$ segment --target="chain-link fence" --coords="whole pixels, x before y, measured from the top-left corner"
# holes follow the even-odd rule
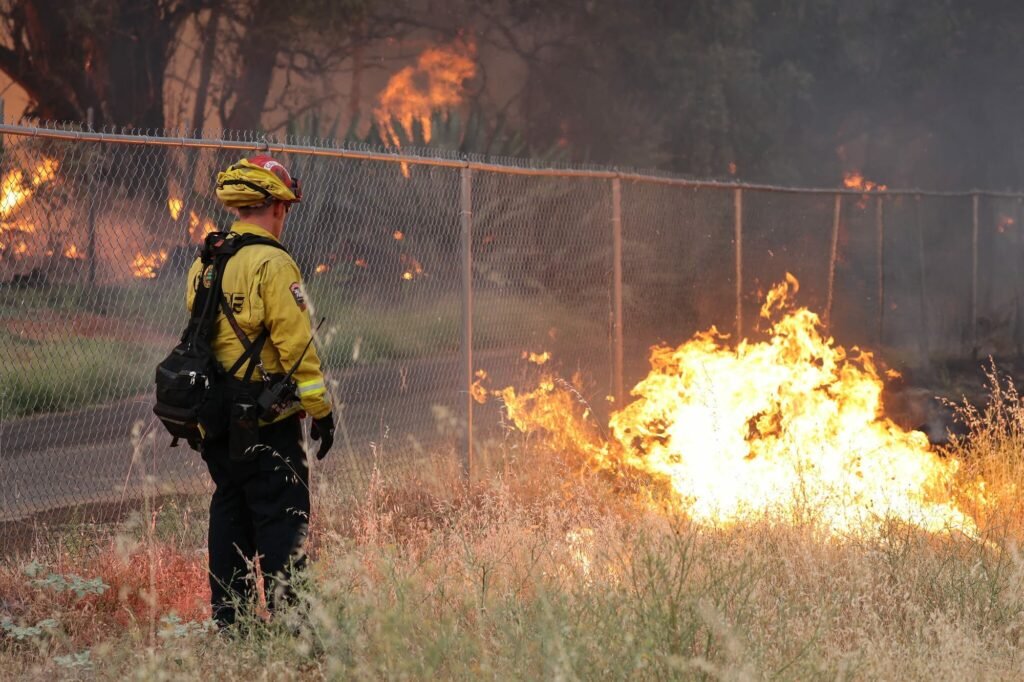
[[[524,380],[528,354],[550,352],[559,374],[576,377],[583,396],[606,412],[645,371],[648,346],[660,342],[676,343],[709,326],[740,335],[756,332],[759,305],[767,288],[790,272],[801,280],[800,302],[820,311],[841,343],[881,349],[893,364],[926,364],[940,358],[1017,354],[1023,341],[1021,195],[803,190],[681,180],[597,170],[552,170],[463,160],[336,149],[328,145],[291,145],[0,126],[0,520],[6,528],[3,550],[44,511],[75,509],[79,518],[110,519],[144,494],[204,494],[209,484],[201,459],[186,448],[172,449],[150,411],[153,368],[175,343],[185,322],[184,275],[204,234],[233,222],[211,193],[215,170],[258,148],[276,154],[304,181],[304,203],[290,215],[284,239],[303,271],[315,315],[328,318],[318,343],[337,407],[340,443],[320,475],[327,482],[363,481],[374,467],[413,466],[424,456],[457,453],[468,468],[473,448],[497,433],[501,417],[493,407],[474,406],[468,387],[482,369],[494,387]]]

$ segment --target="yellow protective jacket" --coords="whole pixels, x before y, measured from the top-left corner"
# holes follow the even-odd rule
[[[244,247],[228,260],[223,273],[222,290],[238,324],[252,342],[265,327],[270,332],[261,354],[264,371],[269,374],[286,374],[298,360],[311,337],[312,329],[300,272],[295,262],[288,253],[272,246],[257,244]],[[315,346],[311,344],[293,376],[300,403],[281,413],[280,420],[303,409],[314,418],[325,417],[331,410],[320,362]],[[242,343],[222,312],[217,319],[213,345],[214,353],[225,370],[231,367],[244,351]],[[198,257],[189,270],[185,305],[191,311],[196,292],[201,284],[202,266]],[[274,239],[272,235],[261,227],[245,222],[236,222],[231,228],[232,232]],[[244,363],[235,376],[242,379],[248,363]]]

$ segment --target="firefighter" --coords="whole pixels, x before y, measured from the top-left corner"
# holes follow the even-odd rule
[[[228,436],[205,442],[201,451],[215,485],[210,507],[208,544],[212,616],[221,627],[233,624],[238,614],[238,607],[253,603],[255,587],[252,568],[258,560],[270,611],[293,600],[292,578],[305,566],[304,544],[310,514],[309,467],[302,445],[301,419],[305,414],[312,418],[310,436],[320,442],[316,458],[322,459],[333,444],[334,426],[331,408],[317,352],[310,342],[313,334],[300,272],[289,253],[272,245],[254,244],[241,249],[228,260],[221,279],[225,304],[217,318],[212,348],[221,365],[227,370],[265,330],[268,334],[259,356],[259,374],[243,384],[245,368],[240,368],[231,382],[239,394],[254,394],[278,381],[294,367],[292,395],[277,403],[275,417],[261,420],[253,436],[256,447],[248,447],[242,460],[230,450],[235,426],[233,422]],[[289,210],[302,199],[299,185],[282,164],[265,154],[241,160],[216,176],[216,196],[239,216],[229,232],[280,240]],[[198,258],[189,271],[186,299],[190,310],[205,273]]]

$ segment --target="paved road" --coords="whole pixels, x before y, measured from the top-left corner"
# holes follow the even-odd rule
[[[199,457],[187,447],[168,448],[170,439],[152,415],[150,394],[67,413],[43,415],[0,422],[0,523],[24,519],[44,511],[81,504],[125,501],[142,496],[148,483],[159,493],[204,492],[208,485],[205,467]],[[375,443],[386,465],[388,458],[407,458],[454,441],[450,432],[445,434],[435,409],[439,405],[457,418],[463,414],[465,395],[460,385],[460,357],[450,356],[348,370],[328,377],[339,382],[335,393],[345,405],[340,411],[352,450],[347,449],[341,433],[329,460],[335,469],[354,466],[367,474],[373,462]],[[518,363],[517,352],[478,353],[475,365],[486,368],[494,376],[512,376]],[[137,449],[133,444],[133,428],[137,434],[155,434]]]

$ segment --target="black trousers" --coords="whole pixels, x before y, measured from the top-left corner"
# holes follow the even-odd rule
[[[255,596],[255,582],[250,569],[257,557],[264,580],[264,588],[270,610],[292,600],[295,594],[291,587],[293,576],[305,566],[303,546],[307,533],[310,509],[308,464],[301,443],[301,419],[297,415],[260,429],[260,445],[253,461],[237,462],[229,460],[227,438],[206,443],[202,454],[216,487],[211,501],[208,539],[212,616],[221,625],[231,625],[237,617],[236,606],[253,604]]]

